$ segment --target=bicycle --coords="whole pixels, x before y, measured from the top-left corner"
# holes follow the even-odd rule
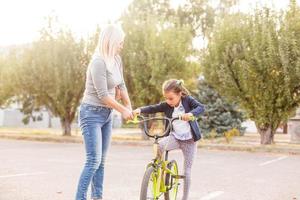
[[[162,154],[159,153],[158,139],[166,136],[172,129],[172,123],[176,120],[181,120],[181,117],[172,118],[172,119],[165,117],[158,117],[146,118],[139,115],[134,117],[136,119],[129,121],[132,123],[139,123],[143,122],[144,126],[144,131],[147,136],[154,139],[153,147],[154,159],[147,165],[146,170],[143,177],[140,194],[140,200],[149,200],[147,199],[155,200],[159,200],[163,195],[165,200],[176,200],[179,186],[179,179],[184,179],[184,176],[178,174],[178,166],[176,160],[168,161],[168,151],[164,150]],[[164,131],[161,135],[159,134],[150,135],[147,125],[148,121],[162,121],[164,125],[167,123]],[[195,120],[194,116],[191,120]]]

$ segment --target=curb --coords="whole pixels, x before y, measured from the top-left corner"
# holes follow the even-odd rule
[[[295,155],[300,155],[300,145],[299,148],[291,148],[287,146],[282,147],[271,145],[272,146],[253,145],[248,145],[228,144],[199,144],[198,147],[201,148],[211,150],[218,150],[241,151],[254,152],[258,152],[263,153],[261,152],[272,153],[279,153]]]
[[[19,134],[15,134],[11,133],[7,134],[3,133],[0,133],[0,138],[2,139],[6,139],[23,140],[34,141],[45,142],[49,142],[68,143],[83,143],[83,140],[79,137],[74,136],[68,137],[59,136],[43,135],[37,135]]]
[[[83,144],[83,140],[82,137],[78,136],[63,136],[43,135],[33,135],[25,134],[5,133],[0,133],[0,139],[25,140],[28,141],[49,142],[64,143],[79,143]],[[134,136],[114,135],[112,137],[112,144],[124,144],[133,145],[148,146],[152,145],[152,144],[151,140],[142,140],[140,137]]]

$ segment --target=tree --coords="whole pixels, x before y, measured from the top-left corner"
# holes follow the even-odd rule
[[[195,89],[196,78],[199,71],[199,65],[188,60],[190,56],[194,53],[192,46],[192,41],[193,37],[191,33],[191,27],[188,25],[180,25],[177,18],[173,16],[174,10],[171,9],[168,1],[157,1],[145,0],[141,1],[135,0],[129,7],[127,12],[121,17],[121,21],[126,34],[123,54],[123,58],[125,69],[125,79],[132,100],[135,106],[140,106],[146,104],[156,103],[161,100],[162,96],[161,91],[161,86],[164,81],[171,78],[185,79],[187,86],[191,89]]]
[[[34,110],[43,107],[47,108],[55,116],[60,118],[61,123],[63,130],[63,135],[71,135],[71,124],[75,117],[76,112],[83,94],[86,68],[88,64],[92,51],[90,50],[95,48],[95,40],[91,38],[91,42],[85,42],[82,38],[78,43],[70,31],[58,28],[50,16],[48,26],[43,29],[39,40],[35,42],[28,48],[24,52],[22,61],[18,70],[18,82],[20,90],[20,94],[19,98],[23,103],[23,107],[22,111],[29,115]]]
[[[5,72],[6,66],[4,57],[2,57],[4,56],[0,57],[0,106],[2,106],[7,100],[9,98],[8,91],[6,88],[5,81],[7,77],[6,73]]]
[[[203,39],[209,39],[213,28],[216,23],[217,22],[230,12],[233,7],[239,3],[239,0],[220,0],[217,5],[215,5],[216,1],[208,0],[188,0],[181,6],[179,6],[177,13],[179,17],[181,24],[189,24],[192,26],[192,30],[193,36],[202,36]]]
[[[266,8],[260,10],[256,9],[254,15],[245,15],[237,13],[229,16],[217,27],[209,44],[206,55],[203,61],[205,76],[209,83],[214,86],[221,95],[238,102],[247,112],[250,119],[254,120],[259,133],[261,136],[261,144],[272,144],[276,130],[281,122],[286,120],[291,113],[299,105],[300,95],[300,68],[299,55],[300,41],[299,37],[300,29],[299,23],[300,13],[295,4],[283,15],[279,15],[270,9]]]
[[[200,121],[199,125],[205,136],[207,136],[213,131],[217,132],[217,136],[223,136],[225,132],[231,130],[235,128],[242,134],[244,133],[245,129],[241,124],[245,120],[244,113],[241,111],[236,103],[230,103],[222,97],[208,84],[207,84],[205,80],[199,80],[198,87],[198,95],[196,96],[199,101],[205,105],[205,110],[204,114],[200,116]]]
[[[13,75],[13,71],[14,71],[16,65],[15,61],[16,59],[16,55],[15,50],[8,50],[10,51],[6,54],[2,54],[0,57],[0,107],[5,106],[9,103],[11,99],[14,95],[14,83],[13,79],[14,79]]]

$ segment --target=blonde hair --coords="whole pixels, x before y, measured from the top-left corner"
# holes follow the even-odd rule
[[[182,94],[182,96],[186,96],[190,95],[189,91],[185,88],[184,83],[184,82],[181,78],[180,80],[174,79],[170,79],[164,82],[162,87],[163,93],[168,92],[173,92],[177,94],[181,92]]]
[[[94,53],[100,55],[104,60],[106,64],[108,69],[110,69],[110,68],[114,62],[114,59],[117,54],[117,49],[121,42],[124,40],[125,34],[121,27],[116,25],[111,24],[102,29],[101,33],[100,34],[98,44]]]

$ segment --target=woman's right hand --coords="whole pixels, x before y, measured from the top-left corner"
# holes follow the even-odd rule
[[[121,113],[122,117],[126,120],[134,119],[132,118],[134,117],[132,113],[129,109],[124,109],[123,113],[122,111]]]

